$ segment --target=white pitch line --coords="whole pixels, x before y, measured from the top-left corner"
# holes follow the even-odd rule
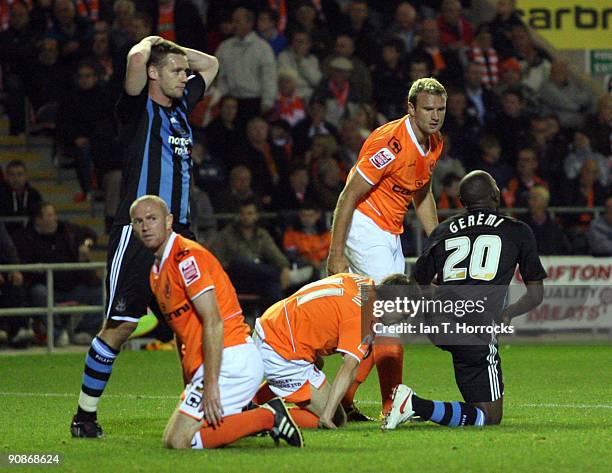
[[[600,404],[566,404],[544,403],[531,403],[527,404],[511,404],[512,407],[539,408],[564,409],[612,409],[612,405]],[[25,392],[0,392],[0,396],[11,397],[69,397],[77,399],[79,394],[71,393],[47,393]],[[150,399],[177,400],[180,396],[162,395],[146,395],[124,394],[120,395],[106,394],[102,397],[107,398]],[[357,405],[380,405],[380,401],[370,400],[358,400]]]

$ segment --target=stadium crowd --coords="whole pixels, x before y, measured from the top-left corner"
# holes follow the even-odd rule
[[[192,216],[201,241],[217,253],[239,290],[259,292],[265,300],[278,301],[284,289],[320,276],[330,242],[325,213],[332,211],[365,138],[379,125],[405,115],[407,90],[416,78],[437,77],[448,91],[443,151],[432,181],[438,209],[458,209],[458,182],[469,170],[484,169],[495,178],[502,192],[502,205],[508,209],[527,208],[528,212],[515,214],[534,229],[540,254],[579,254],[612,255],[611,138],[612,96],[598,98],[569,72],[568,64],[537,46],[515,9],[514,0],[498,0],[494,17],[478,25],[470,21],[470,0],[371,1],[361,0],[73,0],[15,0],[0,3],[0,53],[3,98],[12,136],[24,133],[28,122],[34,131],[53,135],[59,164],[74,166],[81,191],[76,200],[104,199],[107,230],[117,207],[122,164],[113,109],[122,87],[127,53],[132,46],[151,34],[215,55],[220,63],[219,74],[190,118],[194,134]],[[40,222],[49,206],[28,182],[25,164],[15,160],[4,167],[0,191],[0,216],[30,216],[27,230],[7,225],[17,243],[16,231],[50,242],[45,233],[65,231],[60,221],[42,230]],[[592,212],[549,214],[548,206],[587,208],[605,206],[605,214],[595,219]],[[85,233],[80,241],[71,241],[69,261],[84,260],[80,247],[93,236]],[[32,286],[33,280],[10,276],[0,278],[2,285]],[[414,257],[414,233],[408,226],[403,247]],[[18,251],[2,258],[32,261],[31,256]],[[237,221],[217,220],[213,214],[239,214]],[[259,221],[259,212],[274,213],[275,218]],[[11,338],[20,327],[12,326]]]

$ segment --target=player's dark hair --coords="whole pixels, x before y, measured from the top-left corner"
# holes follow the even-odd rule
[[[477,170],[469,173],[460,181],[460,199],[465,207],[490,206],[496,203],[494,198],[495,192],[494,181],[490,174],[481,170]]]
[[[397,273],[387,276],[378,284],[383,286],[394,285],[414,285],[415,281],[411,279],[408,275],[401,273]]]
[[[176,54],[186,56],[185,50],[176,44],[172,42],[167,40],[163,40],[162,42],[158,43],[151,47],[151,51],[149,59],[147,66],[152,65],[156,67],[160,67],[164,65],[165,62],[168,55],[172,54]]]

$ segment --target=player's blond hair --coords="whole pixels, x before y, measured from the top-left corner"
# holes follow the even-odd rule
[[[135,200],[131,205],[129,211],[130,219],[132,216],[133,212],[138,205],[143,202],[151,201],[157,204],[163,211],[165,216],[169,214],[169,209],[165,201],[158,196],[154,195],[143,195]]]
[[[408,95],[408,102],[413,104],[415,107],[418,94],[422,92],[433,95],[438,95],[442,96],[446,99],[448,95],[445,88],[439,81],[431,77],[426,78],[422,78],[415,81],[410,88]]]

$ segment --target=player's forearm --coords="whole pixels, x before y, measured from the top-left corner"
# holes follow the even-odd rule
[[[188,48],[183,48],[187,55],[187,58],[190,69],[196,72],[201,72],[214,71],[215,76],[219,67],[219,63],[216,57],[197,50],[192,49]]]
[[[345,355],[345,360],[337,374],[332,385],[330,394],[327,401],[322,418],[332,419],[342,399],[353,382],[356,376],[358,363],[351,355]]]
[[[418,218],[427,236],[429,236],[438,224],[437,209],[435,200],[433,194],[429,188],[422,198],[420,198],[415,196],[414,206]]]
[[[503,318],[508,320],[528,312],[539,305],[543,299],[543,285],[541,281],[538,283],[529,283],[526,285],[527,291],[520,299],[506,308],[503,314]]]
[[[219,316],[215,317],[206,317],[203,328],[203,347],[205,367],[204,380],[205,384],[218,381],[223,349],[223,323]]]
[[[348,194],[343,191],[339,196],[336,208],[334,213],[332,227],[331,243],[329,251],[330,255],[343,254],[345,246],[348,229],[350,225],[355,208],[356,200],[352,195]]]
[[[150,36],[145,38],[131,48],[127,56],[128,60],[128,64],[130,64],[130,60],[137,56],[139,60],[146,64],[150,57],[151,52],[151,48],[160,38],[156,36]]]

